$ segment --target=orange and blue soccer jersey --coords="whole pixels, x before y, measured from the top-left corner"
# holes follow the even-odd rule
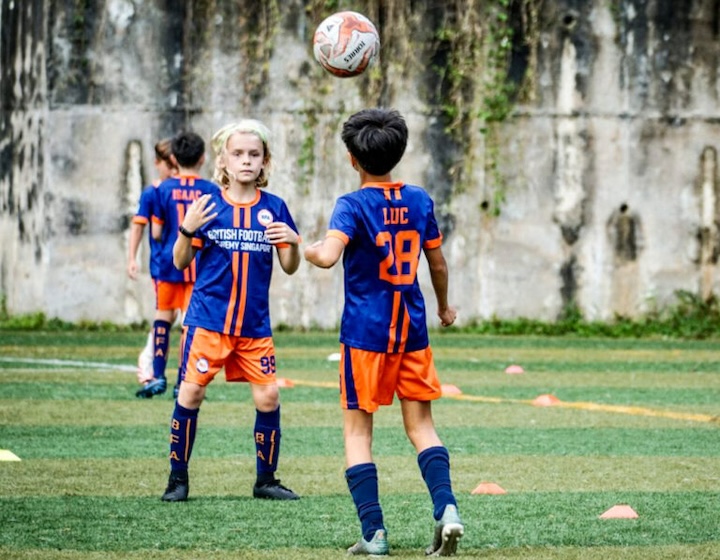
[[[155,202],[156,188],[159,184],[159,181],[143,189],[140,197],[138,209],[132,221],[135,223],[146,226],[150,223]],[[150,256],[149,263],[149,270],[151,278],[156,279],[159,271],[159,252],[160,244],[153,238],[150,228],[148,229]]]
[[[346,245],[343,256],[345,301],[341,324],[340,341],[350,347],[377,352],[396,353],[417,351],[429,345],[424,301],[417,278],[417,271],[422,250],[440,247],[442,240],[435,217],[433,201],[425,190],[417,186],[395,182],[366,184],[360,190],[342,196],[338,199],[329,224],[328,235],[341,239]]]
[[[185,325],[198,327],[234,336],[259,338],[271,336],[269,305],[269,289],[272,272],[274,251],[265,234],[265,227],[275,221],[283,222],[297,232],[295,224],[286,205],[282,199],[265,191],[257,190],[255,200],[245,204],[234,203],[226,198],[224,192],[218,190],[208,204],[216,203],[214,210],[218,216],[199,229],[192,244],[199,249],[197,257],[198,275],[185,319]]]
[[[166,282],[195,282],[196,271],[195,262],[183,270],[178,270],[173,264],[173,247],[178,235],[178,229],[184,219],[188,206],[201,195],[219,192],[219,187],[211,182],[195,176],[177,176],[165,180],[156,188],[155,203],[152,213],[152,220],[163,226],[161,239],[159,243],[159,266],[157,279]]]

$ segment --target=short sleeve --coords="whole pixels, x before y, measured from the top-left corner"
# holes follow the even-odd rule
[[[424,233],[424,239],[423,248],[428,249],[432,249],[441,246],[442,242],[442,235],[439,229],[434,212],[434,204],[431,198],[428,195],[428,209],[425,232]]]
[[[345,197],[340,197],[337,201],[330,220],[328,228],[329,231],[336,231],[342,233],[348,240],[353,238],[356,233],[357,223],[356,214],[350,201]]]

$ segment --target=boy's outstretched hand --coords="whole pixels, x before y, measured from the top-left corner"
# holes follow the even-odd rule
[[[216,205],[215,203],[207,204],[213,195],[205,194],[194,200],[188,208],[182,223],[183,228],[191,232],[194,232],[217,216],[217,212],[212,212]]]

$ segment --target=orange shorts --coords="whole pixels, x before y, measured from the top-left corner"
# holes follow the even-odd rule
[[[226,380],[230,382],[248,382],[260,385],[268,385],[276,382],[275,352],[272,337],[260,338],[237,337],[207,330],[200,327],[187,327],[183,355],[183,380],[203,386],[207,386],[224,366]]]
[[[441,386],[434,363],[432,352],[430,347],[417,351],[393,354],[361,350],[341,344],[340,381],[341,405],[343,409],[359,409],[371,413],[377,411],[380,405],[391,405],[395,394],[401,399],[417,401],[430,401],[441,397]]]
[[[165,311],[179,309],[186,311],[188,307],[194,284],[189,282],[170,282],[155,280],[156,300],[156,306],[157,310]]]

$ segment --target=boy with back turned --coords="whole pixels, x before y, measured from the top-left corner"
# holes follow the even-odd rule
[[[448,452],[437,435],[432,417],[431,401],[441,397],[441,388],[429,343],[424,302],[417,278],[421,250],[427,259],[441,324],[449,327],[455,320],[457,311],[448,304],[448,271],[441,247],[442,236],[435,220],[433,201],[423,188],[391,180],[391,172],[405,153],[408,133],[404,119],[397,111],[380,108],[363,110],[351,116],[343,125],[342,138],[348,150],[350,163],[359,175],[361,188],[338,199],[330,221],[326,238],[305,248],[305,258],[317,266],[329,269],[343,256],[345,300],[340,333],[341,351],[340,374],[341,404],[343,411],[347,483],[361,523],[362,538],[347,551],[353,555],[388,555],[389,547],[382,509],[379,502],[377,469],[372,456],[373,413],[381,406],[392,404],[395,393],[400,400],[406,434],[417,451],[418,465],[433,502],[435,525],[433,540],[425,554],[433,556],[453,555],[464,532],[451,484]]]
[[[169,334],[177,309],[184,313],[188,306],[196,276],[196,266],[194,262],[184,270],[178,270],[173,264],[173,247],[178,235],[178,229],[190,204],[202,195],[218,192],[217,185],[200,177],[200,171],[205,161],[205,142],[201,136],[191,131],[183,131],[176,134],[171,141],[171,157],[178,173],[164,181],[157,187],[152,209],[151,232],[159,247],[159,261],[156,287],[155,356],[154,360],[163,362],[161,373],[136,393],[137,397],[148,398],[165,393],[167,386],[164,364],[167,360],[169,348]],[[181,339],[180,348],[184,345]]]

